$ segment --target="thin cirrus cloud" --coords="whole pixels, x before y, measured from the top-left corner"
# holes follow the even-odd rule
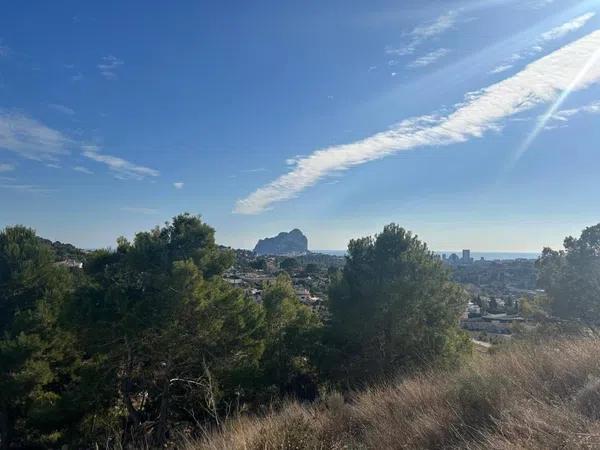
[[[0,173],[9,172],[14,170],[15,168],[15,166],[11,164],[5,163],[0,163]]]
[[[426,41],[440,35],[448,30],[453,28],[457,22],[459,17],[459,11],[456,10],[452,10],[440,16],[432,22],[418,26],[408,33],[410,39],[405,45],[397,47],[388,46],[385,50],[386,54],[393,56],[404,56],[414,54],[417,48]]]
[[[428,66],[434,63],[451,52],[445,48],[440,48],[418,58],[409,64],[408,65],[409,68],[420,68]]]
[[[124,180],[129,179],[141,180],[147,177],[156,177],[160,175],[159,171],[143,166],[137,165],[122,158],[101,153],[99,147],[92,145],[84,145],[82,155],[87,158],[96,162],[106,165],[116,178]]]
[[[22,157],[33,160],[42,161],[55,161],[61,156],[69,153],[68,148],[73,142],[59,131],[50,128],[40,122],[21,113],[0,110],[0,148],[17,154]]]
[[[92,175],[94,172],[87,168],[82,166],[76,166],[72,168],[74,169],[72,170],[89,175]]]
[[[584,114],[588,114],[595,115],[600,114],[600,101],[596,101],[586,105],[575,108],[565,109],[558,111],[550,117],[548,125],[545,126],[545,129],[548,130],[559,128],[563,128],[567,126],[566,124],[574,117],[580,115]]]
[[[175,189],[183,189],[184,186],[184,182],[174,182],[173,185]]]
[[[0,150],[9,151],[27,159],[45,163],[48,168],[61,168],[57,163],[59,159],[71,153],[69,149],[79,144],[59,131],[51,128],[36,120],[19,112],[14,112],[0,109]],[[119,157],[102,153],[97,146],[82,145],[82,155],[90,160],[106,165],[116,178],[141,180],[147,177],[156,177],[160,175],[159,171],[148,167],[138,165]],[[94,173],[85,167],[77,166],[74,170],[88,174]],[[8,171],[9,164],[0,164],[0,171]],[[31,187],[31,192],[38,187]],[[41,188],[36,191],[41,192]]]
[[[105,79],[109,80],[113,80],[117,78],[117,69],[125,63],[118,58],[112,55],[102,57],[101,62],[97,66],[101,74]]]
[[[515,62],[529,56],[535,55],[543,51],[543,46],[541,45],[564,37],[570,33],[578,30],[585,26],[596,14],[595,12],[588,12],[556,27],[549,30],[549,31],[542,33],[538,39],[536,44],[527,51],[522,54],[518,53],[513,54],[510,58],[499,65],[490,71],[491,74],[497,74],[505,72],[513,68]]]
[[[509,70],[514,67],[512,64],[501,64],[490,71],[491,74],[497,74],[505,72]]]
[[[391,129],[352,143],[320,149],[308,156],[299,160],[292,170],[253,192],[247,197],[237,201],[233,212],[244,214],[257,214],[271,208],[273,204],[294,198],[301,192],[328,176],[361,164],[386,157],[401,151],[411,150],[422,147],[449,145],[481,137],[488,131],[501,129],[504,120],[514,115],[557,100],[566,89],[573,91],[584,89],[600,81],[600,29],[533,62],[516,74],[477,92],[467,94],[464,101],[456,105],[454,111],[446,116],[430,115],[408,119]]]
[[[588,12],[568,22],[554,28],[546,32],[541,35],[541,41],[550,41],[562,38],[571,32],[578,30],[584,26],[585,26],[588,21],[593,18],[597,14],[594,12]]]
[[[47,104],[49,108],[66,115],[73,115],[76,113],[73,109],[61,104],[52,104]]]

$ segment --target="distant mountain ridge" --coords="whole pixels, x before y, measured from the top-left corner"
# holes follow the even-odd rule
[[[281,232],[275,237],[260,239],[254,248],[254,252],[258,255],[290,255],[290,256],[306,254],[308,251],[308,238],[297,228],[287,232]]]

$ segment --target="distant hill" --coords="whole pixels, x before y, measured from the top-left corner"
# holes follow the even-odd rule
[[[274,237],[259,240],[254,249],[254,252],[258,255],[301,255],[308,252],[308,240],[304,234],[298,229],[292,229],[289,233],[283,232]]]
[[[70,259],[76,260],[82,262],[84,261],[86,257],[87,251],[78,248],[71,244],[67,243],[63,243],[59,241],[53,241],[41,237],[37,237],[41,242],[51,247],[54,251],[56,260],[59,261]]]

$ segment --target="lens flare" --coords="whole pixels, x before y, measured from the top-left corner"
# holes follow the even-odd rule
[[[515,165],[528,149],[538,136],[544,129],[548,121],[553,117],[569,96],[585,76],[590,69],[600,60],[600,47],[589,59],[569,85],[545,113],[538,118],[536,125],[534,128],[524,141],[517,149],[509,162],[509,168]]]

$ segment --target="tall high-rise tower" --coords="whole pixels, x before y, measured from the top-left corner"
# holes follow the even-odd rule
[[[467,263],[468,263],[472,262],[471,255],[471,253],[469,249],[464,249],[462,252],[462,262]]]

